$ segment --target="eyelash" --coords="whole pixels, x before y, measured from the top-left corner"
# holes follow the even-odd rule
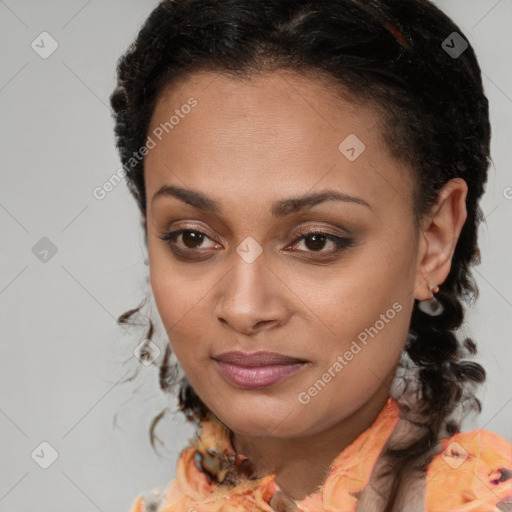
[[[327,256],[333,256],[346,248],[353,246],[354,242],[352,238],[338,236],[330,233],[317,230],[312,230],[300,234],[300,236],[294,239],[290,245],[295,245],[302,240],[314,235],[319,235],[336,244],[336,249],[329,252],[327,252]],[[196,229],[183,228],[174,231],[162,233],[161,240],[167,243],[173,253],[178,256],[182,253],[200,252],[200,249],[176,249],[173,245],[178,236],[184,233],[198,233],[213,241],[206,233]],[[325,253],[321,251],[298,251],[301,252],[305,252],[309,254],[317,254],[321,255]],[[321,256],[322,258],[326,256]]]

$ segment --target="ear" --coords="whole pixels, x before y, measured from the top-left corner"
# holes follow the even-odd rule
[[[455,178],[446,183],[440,191],[436,202],[422,224],[420,236],[414,297],[421,301],[433,298],[431,288],[444,282],[450,272],[453,254],[461,231],[467,217],[466,200],[468,187],[466,182],[460,178]]]

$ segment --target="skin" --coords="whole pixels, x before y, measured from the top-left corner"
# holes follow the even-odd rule
[[[147,228],[150,281],[157,307],[177,358],[196,392],[212,412],[234,432],[234,449],[252,459],[259,477],[276,472],[278,486],[292,499],[303,499],[325,480],[330,462],[351,442],[370,426],[387,400],[395,371],[406,341],[414,301],[432,298],[431,286],[441,285],[448,275],[455,246],[466,217],[465,202],[467,187],[462,179],[451,180],[442,190],[429,216],[417,228],[412,217],[413,181],[409,167],[392,156],[382,137],[380,120],[376,111],[337,95],[322,79],[282,70],[241,82],[214,72],[199,72],[161,93],[150,124],[148,135],[192,97],[199,103],[146,155]],[[277,352],[309,361],[300,371],[270,387],[256,390],[239,389],[225,381],[211,357],[230,350]],[[308,390],[366,328],[372,326],[397,302],[402,308],[307,405],[298,400],[299,394]],[[363,199],[369,206],[352,202],[329,200],[279,219],[271,214],[271,205],[276,201],[331,189]],[[204,211],[171,196],[152,197],[165,184],[199,191],[219,203],[221,212]],[[205,233],[204,241],[178,236],[173,245],[196,259],[180,259],[161,238],[166,232],[184,228]],[[313,229],[352,239],[352,244],[335,254],[335,242],[298,238]],[[366,148],[353,162],[346,158],[337,147],[349,134],[356,134]],[[235,250],[249,236],[256,240],[263,252],[250,264]]]

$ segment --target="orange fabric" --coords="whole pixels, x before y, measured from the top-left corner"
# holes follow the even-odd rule
[[[427,470],[425,494],[425,512],[503,512],[497,506],[498,502],[512,497],[512,478],[506,478],[512,471],[512,444],[490,431],[479,430],[466,433],[461,433],[441,441],[441,450],[432,460]],[[228,429],[214,418],[210,418],[201,423],[201,435],[183,451],[178,460],[176,478],[165,488],[163,498],[157,512],[276,512],[268,503],[278,488],[274,473],[255,480],[245,479],[235,486],[219,485],[209,476],[214,474],[221,483],[226,474],[226,460],[239,465],[246,457],[236,454],[230,442]],[[298,510],[305,512],[356,512],[357,503],[355,495],[367,485],[376,462],[391,434],[398,423],[400,411],[398,403],[390,397],[372,425],[335,458],[325,482],[318,490],[301,501],[296,502]],[[147,512],[143,493],[135,499],[130,512]]]
[[[145,512],[144,498],[143,495],[138,495],[133,504],[130,512]]]
[[[427,470],[427,492],[425,501],[427,512],[444,512],[453,510],[459,512],[502,512],[496,505],[501,501],[512,497],[512,444],[498,435],[486,430],[477,430],[470,432],[457,434],[441,441],[441,450],[432,460]],[[511,478],[504,479],[500,467],[511,473]]]

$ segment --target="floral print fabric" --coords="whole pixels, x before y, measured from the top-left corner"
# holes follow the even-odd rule
[[[268,503],[278,488],[274,473],[256,480],[244,479],[233,484],[226,480],[229,465],[241,465],[246,457],[235,453],[230,441],[229,430],[212,415],[200,424],[200,435],[183,450],[178,460],[176,478],[163,490],[154,489],[151,495],[140,494],[135,500],[129,512],[276,512]],[[425,484],[425,512],[512,512],[512,443],[489,431],[476,430],[441,440],[440,450],[433,458],[427,469]],[[300,512],[356,512],[357,502],[355,495],[367,485],[377,460],[399,420],[400,408],[395,399],[390,397],[371,426],[358,437],[337,456],[324,483],[316,492],[295,503]]]

